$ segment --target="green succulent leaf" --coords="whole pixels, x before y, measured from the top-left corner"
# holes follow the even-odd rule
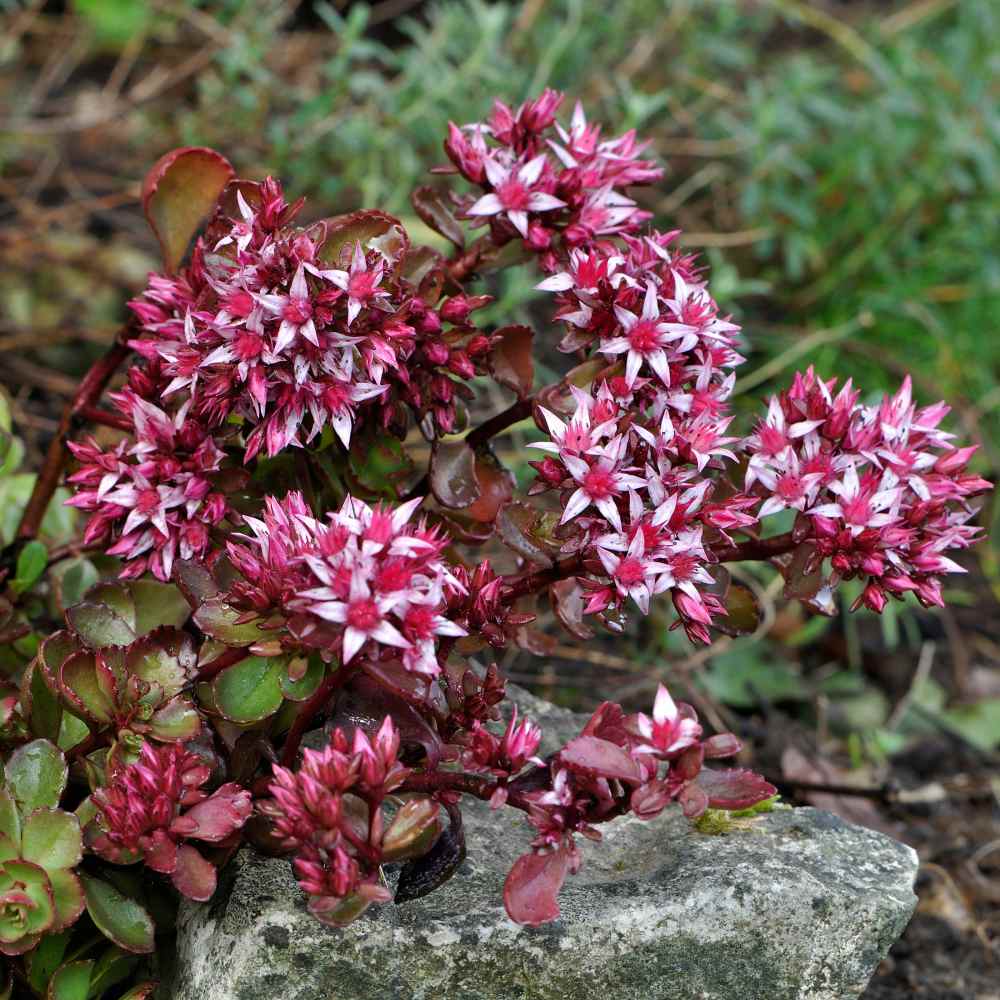
[[[22,887],[19,891],[23,892],[31,903],[23,912],[23,919],[16,922],[0,914],[0,942],[7,943],[17,941],[27,936],[43,933],[51,928],[55,919],[55,909],[49,880],[43,869],[36,865],[22,861],[6,861],[0,871],[0,892],[4,892],[18,884]]]
[[[137,635],[142,636],[158,628],[166,626],[180,628],[190,616],[190,606],[182,593],[175,585],[151,580],[136,580],[129,583],[135,607],[135,617],[134,628]]]
[[[100,679],[93,654],[88,652],[81,652],[70,655],[63,664],[60,673],[61,685],[64,696],[74,707],[96,722],[106,724],[112,721],[114,710],[114,703]]]
[[[194,621],[205,634],[230,646],[245,646],[272,638],[274,633],[261,629],[258,622],[239,623],[240,612],[226,603],[218,596],[205,602],[194,615]]]
[[[33,951],[29,955],[27,961],[29,986],[39,995],[43,995],[50,978],[62,962],[70,937],[69,933],[64,932],[57,934],[47,934]]]
[[[26,669],[22,682],[22,692],[27,692],[27,697],[22,696],[22,702],[28,710],[28,719],[31,730],[36,736],[54,741],[58,739],[63,711],[61,704],[46,682],[38,657]]]
[[[112,946],[102,953],[96,962],[91,975],[89,997],[94,998],[99,997],[112,986],[128,978],[141,959],[136,955],[128,952],[116,946]]]
[[[91,974],[94,964],[92,960],[69,962],[61,966],[51,977],[46,995],[46,1000],[87,1000],[90,988]]]
[[[83,912],[85,905],[83,888],[77,873],[67,869],[54,869],[48,871],[56,913],[55,927],[61,930],[73,924]]]
[[[244,724],[258,721],[273,715],[280,707],[283,700],[281,681],[286,671],[287,659],[283,657],[265,657],[251,656],[222,671],[212,683],[216,705],[225,717],[233,722]]]
[[[15,845],[20,843],[21,830],[20,819],[15,802],[8,788],[0,788],[0,836],[7,836]]]
[[[67,610],[66,618],[73,631],[85,645],[92,649],[97,649],[109,646],[127,646],[136,638],[134,630],[124,618],[107,604],[94,602],[89,599]]]
[[[301,666],[297,669],[296,659],[290,662],[287,670],[281,674],[280,684],[283,695],[291,701],[303,701],[310,697],[316,690],[321,682],[326,668],[321,658],[317,655],[313,655]]]
[[[183,698],[176,698],[154,713],[149,722],[149,732],[156,740],[169,741],[190,739],[197,735],[201,727],[201,720],[198,712],[189,701]]]
[[[127,951],[135,953],[149,953],[153,951],[155,928],[152,918],[142,905],[122,893],[108,882],[93,876],[81,874],[88,913],[100,931],[117,945]]]
[[[26,860],[36,864],[46,870],[71,868],[80,862],[82,854],[82,843],[79,821],[75,815],[57,809],[39,808],[29,814],[23,823],[21,856]]]
[[[22,594],[31,588],[40,578],[44,572],[47,564],[48,552],[47,548],[43,543],[36,540],[30,540],[21,550],[17,559],[14,578],[10,583],[11,589],[17,594]]]
[[[37,808],[57,806],[66,784],[68,770],[63,754],[48,740],[38,739],[15,750],[6,764],[5,775],[7,786],[14,798],[22,816],[26,816]]]

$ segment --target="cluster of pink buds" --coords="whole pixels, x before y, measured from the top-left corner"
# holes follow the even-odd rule
[[[91,843],[92,850],[115,864],[127,864],[142,860],[152,870],[168,875],[179,892],[194,900],[207,900],[215,891],[217,869],[193,846],[185,841],[192,839],[218,845],[242,827],[252,812],[251,794],[235,783],[226,784],[209,794],[202,789],[212,770],[202,759],[177,744],[157,745],[146,741],[137,762],[112,772],[108,786],[93,792],[100,830]]]
[[[214,550],[210,534],[228,514],[226,495],[219,487],[224,454],[204,425],[191,417],[187,403],[172,415],[128,389],[114,396],[118,408],[133,429],[131,437],[104,451],[93,438],[68,444],[80,467],[67,478],[77,491],[66,503],[92,513],[82,540],[88,545],[100,544],[108,554],[119,556],[126,562],[121,576],[134,578],[149,570],[160,580],[169,580],[175,559],[206,559]]]
[[[421,499],[415,499],[392,509],[348,497],[339,511],[328,514],[325,522],[316,519],[299,493],[290,493],[283,501],[267,498],[264,519],[244,518],[251,533],[228,545],[229,558],[244,577],[234,586],[233,599],[256,612],[274,609],[284,613],[291,641],[339,657],[347,665],[357,656],[372,659],[401,659],[407,670],[432,677],[438,673],[437,638],[464,635],[466,630],[442,614],[450,597],[463,588],[441,557],[448,539],[421,521],[412,527],[409,523]]]
[[[811,370],[796,375],[792,387],[770,401],[768,413],[744,444],[750,456],[745,485],[764,497],[759,513],[762,517],[788,508],[797,512],[794,537],[814,547],[807,574],[828,558],[832,569],[831,582],[856,577],[867,581],[858,603],[880,613],[889,598],[913,593],[924,606],[943,605],[940,575],[964,570],[944,553],[968,547],[980,536],[980,529],[967,523],[974,513],[967,500],[991,488],[991,483],[965,471],[975,447],[955,448],[939,425],[949,409],[944,402],[918,409],[912,400],[908,376],[897,393],[873,406],[862,405],[849,381],[837,392],[835,378],[825,382]]]
[[[467,217],[489,223],[494,241],[501,244],[519,237],[529,249],[543,253],[543,266],[549,267],[557,250],[590,243],[597,238],[634,231],[650,216],[624,193],[629,186],[652,183],[662,175],[662,168],[640,157],[648,143],[638,143],[633,131],[614,139],[600,139],[601,126],[588,123],[579,103],[567,129],[555,120],[564,95],[548,89],[537,98],[521,105],[516,111],[497,100],[489,120],[460,127],[450,123],[445,148],[455,170],[486,193],[463,206]]]
[[[695,712],[689,705],[676,703],[661,684],[655,700],[652,717],[639,713],[627,717],[616,703],[602,703],[577,737],[569,741],[549,762],[542,783],[538,771],[528,773],[503,790],[510,801],[519,803],[537,831],[532,853],[522,856],[510,871],[505,888],[505,902],[512,919],[533,925],[558,917],[557,893],[566,876],[579,868],[580,859],[574,840],[576,833],[599,841],[597,825],[629,811],[642,820],[651,820],[676,800],[689,818],[697,818],[708,808],[744,809],[775,794],[775,788],[754,773],[735,769],[713,771],[703,767],[704,760],[731,757],[740,751],[740,742],[731,734],[720,734],[704,740]]]
[[[350,922],[372,903],[387,902],[393,897],[380,879],[379,865],[384,861],[399,860],[413,850],[427,849],[437,833],[438,804],[425,799],[410,800],[387,825],[382,810],[383,799],[402,785],[410,772],[397,761],[401,738],[388,716],[372,738],[357,728],[351,740],[340,728],[333,731],[329,745],[321,751],[305,749],[301,766],[296,773],[276,765],[270,788],[271,799],[261,803],[261,811],[272,819],[274,835],[283,848],[295,854],[294,866],[300,885],[310,898],[309,910],[324,922],[339,925]]]

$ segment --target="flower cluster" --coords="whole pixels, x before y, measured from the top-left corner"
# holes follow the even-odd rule
[[[966,548],[980,536],[980,529],[968,523],[973,513],[967,499],[990,489],[992,484],[965,470],[975,447],[956,448],[939,425],[949,409],[943,402],[919,409],[914,403],[908,376],[897,393],[872,406],[863,405],[849,381],[837,391],[835,378],[825,382],[812,370],[797,374],[790,389],[771,399],[767,414],[743,446],[750,455],[745,484],[764,497],[758,515],[762,517],[788,508],[797,511],[796,539],[812,546],[813,556],[803,568],[808,573],[827,558],[832,568],[831,582],[857,577],[867,581],[858,603],[880,613],[889,598],[912,592],[924,606],[943,605],[940,575],[964,570],[945,553]]]
[[[363,649],[365,658],[401,658],[407,670],[432,677],[440,671],[435,648],[439,636],[463,636],[466,630],[441,614],[449,597],[463,587],[441,558],[447,539],[424,522],[408,525],[421,498],[390,509],[348,497],[338,512],[328,513],[326,523],[316,519],[299,493],[291,493],[282,501],[267,497],[264,520],[245,518],[251,533],[228,545],[230,559],[245,578],[234,586],[233,598],[259,613],[274,608],[284,613],[292,641],[330,654],[339,653],[342,664],[350,663]]]
[[[169,580],[175,559],[204,559],[212,553],[211,533],[230,512],[225,494],[219,487],[224,454],[204,425],[191,417],[187,403],[172,415],[128,388],[115,396],[119,408],[133,426],[132,437],[105,451],[93,438],[68,444],[80,467],[67,478],[77,491],[66,503],[92,513],[84,534],[84,544],[101,545],[106,553],[124,558],[123,577],[138,577],[148,570],[161,580]]]
[[[304,230],[291,225],[300,205],[287,205],[280,185],[270,177],[259,185],[241,186],[236,192],[235,219],[221,213],[209,231],[215,241],[179,277],[153,276],[143,297],[131,303],[144,332],[132,345],[159,367],[164,395],[187,394],[195,416],[214,429],[236,416],[248,426],[245,456],[248,460],[261,451],[271,457],[289,446],[303,446],[329,426],[347,447],[361,406],[378,400],[381,408],[373,423],[407,425],[398,405],[409,405],[420,419],[430,416],[430,426],[447,432],[454,425],[454,398],[461,382],[474,376],[491,343],[470,324],[470,313],[490,300],[485,297],[426,303],[402,271],[409,241],[399,222],[380,213],[359,213],[355,222],[380,224],[387,233],[376,249],[365,250],[349,224],[341,231],[321,223]]]
[[[302,890],[310,897],[308,909],[322,921],[335,925],[347,924],[373,903],[387,902],[393,897],[380,879],[379,864],[426,850],[437,834],[438,803],[427,800],[410,800],[387,825],[382,809],[383,799],[401,786],[410,772],[398,762],[400,736],[388,716],[373,737],[356,728],[352,740],[339,728],[332,733],[329,745],[321,751],[305,750],[302,765],[296,773],[276,765],[269,790],[272,798],[261,803],[261,811],[272,819],[274,835],[283,848],[295,853],[294,867]]]
[[[467,217],[488,222],[496,243],[520,237],[528,248],[543,253],[543,267],[552,264],[556,250],[589,244],[597,238],[635,231],[649,215],[624,193],[629,186],[651,183],[663,175],[661,167],[641,157],[648,143],[638,142],[633,131],[614,139],[601,139],[601,126],[588,123],[579,103],[567,129],[555,120],[564,95],[548,89],[537,98],[521,105],[516,111],[498,100],[488,120],[460,127],[451,122],[445,148],[455,170],[486,193],[464,206]]]
[[[198,757],[178,744],[158,745],[146,742],[142,747],[138,761],[113,773],[107,787],[96,790],[93,795],[101,831],[91,843],[92,850],[117,865],[142,860],[149,868],[170,876],[174,885],[185,897],[205,901],[215,892],[216,868],[187,840],[192,839],[214,844],[224,841],[244,825],[252,810],[250,794],[235,783],[227,783],[209,794],[201,788],[210,778],[211,768]]]
[[[753,525],[752,499],[737,493],[713,502],[714,483],[707,472],[735,459],[727,404],[735,381],[732,369],[744,360],[736,350],[737,326],[720,315],[692,258],[669,248],[677,233],[652,233],[643,237],[624,237],[622,247],[609,242],[570,252],[564,268],[543,281],[539,287],[557,294],[557,316],[570,330],[562,345],[565,350],[585,349],[608,362],[607,378],[595,381],[588,392],[572,388],[574,410],[568,422],[546,408],[540,410],[549,439],[535,446],[553,454],[535,467],[540,475],[535,488],[562,490],[565,501],[563,518],[584,532],[580,544],[590,553],[593,573],[582,581],[591,592],[586,611],[597,613],[631,598],[645,614],[652,595],[670,591],[682,625],[691,637],[708,643],[710,622],[722,610],[717,599],[703,588],[712,586],[705,535],[725,538],[727,531]]]

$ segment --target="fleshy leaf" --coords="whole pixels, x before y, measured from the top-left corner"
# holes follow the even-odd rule
[[[266,641],[274,636],[274,632],[263,631],[256,621],[239,623],[240,613],[219,597],[213,597],[201,605],[194,615],[194,622],[206,634],[230,646],[246,646],[259,641]]]
[[[383,836],[382,845],[382,858],[388,862],[404,860],[411,857],[418,857],[426,853],[436,841],[440,833],[439,804],[430,798],[408,800],[398,811]]]
[[[56,913],[54,927],[61,930],[73,924],[81,914],[86,906],[82,885],[78,876],[74,871],[66,869],[55,869],[48,872]]]
[[[726,635],[735,637],[748,635],[754,633],[761,622],[762,614],[758,600],[750,588],[738,582],[732,582],[722,600],[727,612],[725,616],[716,618],[712,622],[713,626]]]
[[[116,944],[128,951],[136,953],[151,953],[154,949],[154,938],[155,928],[152,919],[146,909],[135,900],[125,895],[105,880],[81,873],[88,913],[100,931]]]
[[[196,849],[183,843],[177,850],[177,864],[172,876],[172,881],[179,892],[186,897],[198,901],[207,901],[214,893],[217,879],[216,870]]]
[[[550,595],[553,610],[557,618],[570,634],[576,638],[586,640],[593,638],[595,632],[585,623],[584,616],[585,601],[583,589],[574,575],[550,585]]]
[[[21,703],[27,715],[31,730],[34,735],[54,741],[58,739],[62,713],[62,706],[45,679],[40,658],[36,656],[35,660],[26,668],[21,685],[22,694]]]
[[[14,845],[20,844],[21,828],[20,819],[15,802],[9,790],[4,787],[0,787],[0,836],[7,836]]]
[[[144,213],[161,245],[166,270],[171,273],[178,268],[193,237],[202,223],[214,210],[222,192],[234,174],[232,166],[221,154],[204,147],[187,147],[174,150],[161,157],[148,173],[143,183],[142,198]]]
[[[45,1000],[87,1000],[90,988],[91,974],[94,962],[90,960],[68,962],[63,965],[55,972],[49,982]]]
[[[283,698],[281,682],[287,662],[285,658],[251,656],[223,670],[214,680],[213,687],[215,702],[219,710],[230,721],[243,724],[255,722],[268,717],[280,708]]]
[[[135,605],[135,616],[134,629],[137,636],[143,636],[155,629],[167,626],[177,628],[182,627],[190,615],[190,608],[182,592],[172,584],[143,579],[131,581],[129,585]]]
[[[209,798],[187,810],[183,818],[196,824],[197,828],[186,835],[209,842],[217,842],[223,840],[245,823],[252,811],[251,794],[235,783],[227,783],[215,791]]]
[[[513,325],[499,328],[494,335],[497,340],[492,349],[489,359],[493,374],[500,383],[517,393],[519,398],[524,399],[531,393],[534,381],[533,342],[534,333],[531,328],[523,325]]]
[[[501,539],[513,550],[531,562],[547,567],[553,564],[552,554],[546,550],[545,527],[546,515],[526,504],[518,501],[513,501],[504,505],[497,516],[496,527]]]
[[[62,962],[69,940],[70,935],[66,933],[51,933],[46,935],[35,949],[27,956],[28,976],[28,982],[32,989],[39,995],[43,994],[52,975]]]
[[[776,794],[778,790],[758,774],[744,769],[715,769],[703,768],[697,779],[697,785],[708,795],[708,803],[711,808],[731,810],[739,810],[748,808]]]
[[[113,719],[114,702],[99,680],[94,654],[87,652],[80,652],[69,656],[62,666],[60,677],[63,694],[76,710],[98,723],[107,724]]]
[[[445,507],[451,509],[465,509],[481,497],[481,491],[476,472],[476,455],[468,445],[461,441],[455,442],[435,441],[430,466],[430,485],[435,498]]]
[[[71,868],[80,862],[82,854],[82,841],[79,821],[75,815],[57,809],[39,808],[30,813],[24,821],[22,833],[22,857],[27,861],[37,864],[46,870]]]
[[[93,649],[111,646],[127,646],[135,639],[135,633],[128,623],[106,604],[94,602],[87,600],[67,610],[66,617],[71,628],[84,644]]]
[[[562,848],[543,855],[532,852],[521,856],[514,864],[505,881],[504,890],[504,901],[508,916],[517,923],[529,926],[537,926],[558,919],[560,912],[557,896],[570,869],[570,854],[566,849]]]
[[[8,759],[5,769],[6,783],[18,806],[22,816],[26,816],[35,809],[57,806],[66,784],[68,771],[63,754],[49,740],[39,739],[16,749]]]
[[[90,997],[94,998],[102,996],[110,987],[128,978],[134,970],[140,960],[139,956],[126,952],[115,945],[106,949],[97,960],[91,975]]]
[[[493,524],[501,508],[510,501],[513,494],[514,482],[510,473],[490,451],[484,450],[475,454],[474,472],[479,494],[478,498],[464,509],[463,514],[475,521],[484,524]]]
[[[318,254],[321,260],[338,266],[347,264],[356,244],[360,241],[363,251],[377,250],[387,262],[393,264],[405,256],[409,247],[409,239],[400,220],[382,211],[368,209],[325,220],[326,239]]]
[[[642,772],[635,760],[621,747],[609,741],[593,736],[580,736],[570,741],[559,753],[560,759],[573,770],[588,776],[637,782],[641,780]]]
[[[433,230],[443,236],[460,249],[465,247],[465,231],[455,216],[454,211],[440,192],[430,186],[424,185],[415,189],[411,195],[411,202],[418,216]]]
[[[14,578],[10,582],[10,586],[15,594],[22,594],[31,588],[38,580],[44,572],[47,564],[48,550],[44,544],[36,540],[29,540],[19,552],[17,559]]]

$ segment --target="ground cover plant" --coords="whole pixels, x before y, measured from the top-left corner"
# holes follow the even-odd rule
[[[9,678],[2,703],[5,780],[0,795],[0,937],[12,991],[95,996],[132,975],[178,897],[211,899],[220,867],[243,842],[289,857],[316,918],[341,927],[373,905],[412,900],[453,875],[467,851],[460,814],[464,795],[525,813],[525,850],[502,887],[508,915],[531,926],[558,918],[558,889],[579,866],[577,837],[600,839],[600,824],[628,812],[648,821],[676,801],[690,819],[766,804],[777,789],[752,771],[705,763],[741,752],[733,733],[706,734],[694,710],[660,687],[647,713],[603,702],[576,738],[543,759],[538,727],[509,708],[493,650],[545,648],[532,623],[546,607],[579,642],[669,601],[675,625],[697,644],[755,631],[761,614],[753,590],[731,576],[726,564],[761,561],[781,573],[787,599],[829,615],[844,581],[857,585],[854,605],[878,613],[908,595],[928,607],[943,605],[942,577],[962,570],[952,556],[977,540],[970,500],[991,486],[966,468],[974,452],[941,426],[949,407],[914,403],[910,381],[870,404],[851,383],[800,371],[741,435],[730,412],[742,334],[711,296],[705,267],[633,200],[633,189],[658,180],[661,167],[632,130],[616,136],[549,89],[514,108],[497,100],[486,121],[449,127],[435,181],[412,191],[414,213],[453,246],[449,254],[414,242],[400,218],[370,208],[299,225],[302,201],[289,201],[276,179],[240,180],[222,154],[197,146],[168,152],[146,176],[142,205],[163,250],[163,268],[130,303],[131,320],[78,386],[4,555]],[[480,279],[505,269],[529,272],[549,318],[540,328],[478,320],[490,303]],[[539,431],[528,481],[521,489],[490,445],[501,432],[529,418]],[[44,522],[65,473],[68,506],[87,514],[84,531],[52,548]],[[509,405],[476,423],[469,411],[484,383],[508,394]],[[557,379],[536,378],[534,356],[553,342],[568,359]],[[394,897],[383,876],[385,864],[404,865]],[[320,748],[301,749],[304,735],[321,727]],[[8,433],[7,464],[20,458]],[[125,384],[105,393],[120,368]]]

